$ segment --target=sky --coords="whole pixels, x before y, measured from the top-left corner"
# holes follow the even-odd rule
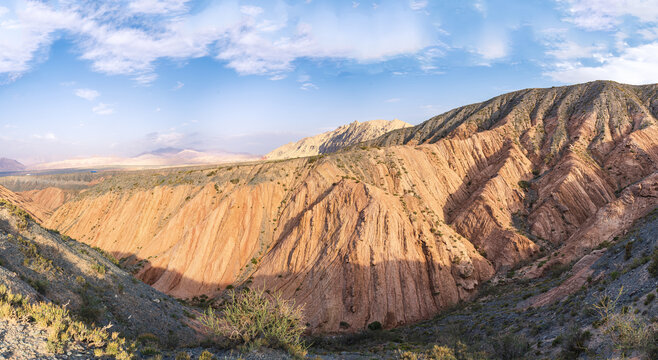
[[[27,164],[90,156],[131,156],[165,147],[263,154],[283,144],[355,121],[397,118],[415,125],[455,107],[486,100],[501,93],[532,87],[548,87],[604,79],[633,84],[658,83],[658,0],[429,0],[367,1],[275,0],[262,1],[160,0],[58,0],[46,1],[0,0],[0,156],[16,159]]]

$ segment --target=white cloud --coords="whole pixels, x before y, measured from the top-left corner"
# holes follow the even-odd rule
[[[393,103],[398,102],[402,99],[398,98],[391,98],[384,101],[387,103]]]
[[[555,80],[566,83],[576,83],[595,80],[614,80],[625,83],[638,84],[654,83],[658,82],[658,42],[632,47],[628,47],[619,55],[606,54],[598,59],[598,64],[592,65],[585,65],[578,61],[557,63],[556,69],[546,72],[546,75]]]
[[[130,2],[129,7],[130,10],[135,13],[156,14],[163,14],[171,12],[177,12],[181,11],[186,10],[185,3],[189,0],[134,0]]]
[[[52,141],[57,140],[57,138],[55,134],[51,133],[46,133],[44,134],[35,134],[31,136],[34,138],[40,140],[45,140]]]
[[[256,6],[241,6],[240,11],[244,14],[252,17],[256,17],[261,14],[262,14],[264,10],[260,7]]]
[[[114,108],[110,105],[103,103],[99,103],[98,105],[92,108],[93,112],[99,115],[109,115],[114,113]]]
[[[184,85],[185,84],[179,81],[177,81],[176,85],[171,89],[174,91],[181,89]]]
[[[428,4],[428,1],[426,0],[411,0],[410,3],[410,8],[414,10],[421,10],[425,8]]]
[[[280,74],[275,74],[269,78],[269,80],[276,81],[282,80],[288,77],[286,76],[288,75]]]
[[[75,95],[89,101],[92,101],[97,98],[100,94],[98,91],[90,89],[76,89],[75,91]]]
[[[352,6],[353,8],[357,8],[360,4],[359,2],[352,1]]]
[[[181,145],[187,137],[185,134],[174,131],[164,132],[166,133],[158,132],[154,132],[146,135],[147,140],[157,146],[163,147],[172,147]]]
[[[575,25],[588,30],[611,30],[621,23],[624,16],[632,16],[637,18],[643,22],[654,22],[658,21],[658,1],[654,0],[558,0],[565,6],[568,13],[568,20],[574,23]]]
[[[500,31],[486,30],[477,44],[475,50],[485,61],[485,66],[487,61],[500,59],[507,56],[509,49],[508,39],[506,34]]]
[[[316,90],[320,88],[318,87],[312,83],[308,82],[306,82],[302,84],[300,88],[302,90],[308,91],[309,90]]]
[[[552,48],[545,53],[559,60],[565,60],[585,58],[590,58],[594,56],[594,54],[603,52],[607,49],[605,45],[591,45],[589,46],[580,44],[570,40],[562,39],[558,39],[558,40],[547,45]]]
[[[101,3],[66,0],[39,2],[28,0],[17,0],[14,7],[6,11],[0,23],[0,73],[14,79],[47,57],[49,45],[62,33],[72,38],[81,59],[89,61],[93,71],[113,75],[129,75],[139,84],[148,85],[157,78],[155,61],[166,59],[177,61],[212,55],[240,74],[260,74],[275,77],[293,69],[295,60],[302,58],[319,59],[325,58],[342,59],[365,63],[383,61],[392,57],[414,54],[427,47],[435,44],[435,32],[420,13],[412,10],[426,6],[428,1],[412,1],[410,7],[403,4],[387,3],[380,5],[378,11],[367,15],[354,11],[347,13],[318,8],[309,8],[302,11],[293,7],[272,7],[240,6],[236,1],[209,2],[207,6],[191,13],[186,0],[142,0],[105,2]]]

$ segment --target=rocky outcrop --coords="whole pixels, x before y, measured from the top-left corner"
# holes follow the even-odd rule
[[[552,265],[580,259],[604,240],[614,237],[657,206],[658,143],[658,86],[635,87],[609,82],[597,82],[568,87],[524,90],[451,111],[417,126],[394,131],[350,149],[320,157],[217,167],[117,173],[59,207],[44,224],[141,267],[138,276],[157,289],[179,297],[219,294],[230,285],[255,286],[277,291],[305,306],[311,330],[323,332],[356,331],[377,320],[389,328],[429,317],[446,307],[474,296],[479,284],[501,271],[542,254],[552,256],[518,273],[530,277],[540,276]]]
[[[402,121],[396,119],[391,121],[385,120],[373,120],[360,123],[356,121],[347,125],[343,125],[332,131],[326,132],[315,136],[303,138],[302,140],[284,145],[276,149],[265,155],[265,159],[271,160],[293,158],[311,156],[335,152],[345,147],[376,138],[386,133],[396,129],[411,127],[411,125]]]

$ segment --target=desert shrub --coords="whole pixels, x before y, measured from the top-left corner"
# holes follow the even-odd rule
[[[101,328],[88,326],[82,322],[74,320],[65,307],[45,302],[30,302],[21,295],[11,293],[3,283],[0,287],[0,317],[7,317],[15,319],[26,319],[34,323],[41,328],[47,330],[47,349],[53,353],[64,353],[72,343],[85,343],[90,347],[95,349],[94,354],[98,356],[110,356],[120,360],[133,359],[133,347],[126,344],[126,340],[117,333],[108,334],[107,327]]]
[[[118,259],[111,254],[105,251],[98,247],[93,247],[94,250],[107,259],[114,264],[114,265],[119,266],[120,263]]]
[[[527,181],[522,180],[518,182],[519,187],[525,191],[527,191],[530,187],[530,183]]]
[[[368,329],[372,331],[378,331],[383,329],[383,328],[382,324],[378,321],[373,321],[367,325]]]
[[[572,328],[563,338],[563,349],[560,357],[566,360],[577,359],[581,356],[580,355],[587,351],[587,343],[591,337],[591,333],[588,331],[582,331],[576,328]]]
[[[625,245],[625,253],[624,257],[625,261],[629,260],[632,256],[632,253],[633,241],[629,242]]]
[[[493,340],[492,344],[494,358],[504,360],[520,359],[530,349],[530,345],[527,339],[521,335],[508,334],[497,337]]]
[[[93,269],[99,274],[103,275],[106,273],[106,269],[105,265],[97,263],[94,263],[92,266]]]
[[[653,335],[651,327],[644,319],[637,315],[632,311],[625,313],[617,313],[610,316],[609,317],[603,332],[610,336],[616,349],[624,351],[629,350],[644,350],[648,345]]]
[[[176,354],[175,359],[176,360],[189,360],[191,359],[190,355],[186,352],[180,352]]]
[[[201,323],[209,329],[213,334],[226,338],[235,343],[244,350],[253,350],[261,347],[280,348],[285,350],[294,356],[304,356],[306,352],[306,346],[302,339],[305,328],[302,321],[302,309],[295,306],[293,302],[284,300],[279,293],[266,294],[263,290],[253,290],[238,293],[230,290],[228,303],[219,317],[210,306],[200,319]]]
[[[214,355],[208,351],[206,350],[204,350],[200,355],[198,359],[201,360],[211,360],[215,359]]]
[[[655,249],[653,253],[651,262],[648,268],[649,273],[654,277],[658,277],[658,249]]]
[[[436,360],[457,360],[454,350],[446,346],[442,346],[434,345],[434,347],[430,350],[428,355],[429,359]]]

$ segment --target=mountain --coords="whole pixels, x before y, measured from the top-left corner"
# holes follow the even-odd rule
[[[0,158],[0,172],[4,172],[21,171],[25,170],[26,168],[23,164],[15,160],[6,158]]]
[[[137,276],[160,291],[182,298],[204,295],[214,298],[230,287],[248,287],[282,291],[283,296],[304,306],[309,328],[316,333],[358,332],[377,320],[387,329],[427,319],[459,303],[474,299],[485,282],[497,282],[501,274],[513,274],[522,282],[543,278],[588,256],[593,249],[615,243],[620,235],[658,206],[658,85],[632,86],[609,82],[594,82],[557,88],[521,90],[447,112],[414,127],[395,130],[377,138],[325,156],[186,169],[168,169],[115,173],[68,200],[44,221],[45,225],[138,266]],[[558,298],[570,295],[576,288],[561,289]]]
[[[231,162],[251,161],[260,159],[259,157],[246,154],[223,152],[204,152],[186,149],[164,148],[150,152],[144,153],[137,156],[128,158],[116,157],[95,157],[71,159],[47,163],[38,164],[32,167],[35,170],[69,169],[84,168],[121,168],[125,167],[136,168],[161,167],[189,165],[212,164]]]
[[[314,136],[304,138],[297,142],[286,144],[268,153],[265,158],[269,160],[312,156],[321,154],[332,153],[342,148],[375,138],[393,130],[408,127],[412,125],[396,119],[391,121],[385,120],[373,120],[360,123],[356,121],[347,125],[343,125],[332,131],[327,132]]]

